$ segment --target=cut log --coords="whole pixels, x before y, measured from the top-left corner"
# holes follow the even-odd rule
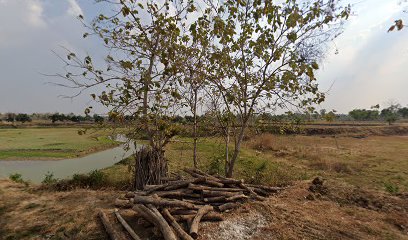
[[[216,197],[204,198],[203,201],[207,203],[225,202],[226,202],[226,197],[224,196],[220,196]]]
[[[124,239],[114,228],[111,224],[110,225],[109,219],[105,212],[104,213],[101,209],[98,214],[103,224],[105,229],[109,236],[111,240],[124,240]]]
[[[132,203],[128,200],[115,199],[114,205],[115,207],[124,208],[130,208],[132,207]]]
[[[141,204],[138,204],[133,207],[135,210],[147,220],[154,224],[155,226],[159,228],[161,233],[165,240],[177,240],[177,238],[172,229],[163,217],[154,206],[150,205],[147,207]]]
[[[218,191],[202,190],[202,193],[203,197],[219,197],[217,196],[231,197],[239,194],[243,194],[243,191],[239,192],[228,192]]]
[[[244,199],[248,199],[248,196],[247,196],[243,194],[239,194],[241,195],[237,195],[230,197],[226,198],[225,200],[228,202],[232,202]]]
[[[162,212],[164,217],[170,224],[176,232],[177,235],[183,240],[192,240],[193,238],[185,232],[182,228],[177,222],[171,214],[168,209],[164,208]]]
[[[187,187],[189,183],[198,183],[203,182],[207,179],[204,177],[200,177],[202,178],[196,178],[188,180],[183,180],[171,182],[165,183],[167,184],[157,185],[153,187],[149,187],[148,190],[146,190],[148,194],[156,191],[163,190],[173,190],[185,187]]]
[[[267,200],[265,198],[260,196],[251,189],[244,184],[242,183],[240,184],[239,185],[239,186],[249,192],[250,192],[250,196],[255,199],[261,201]]]
[[[232,203],[226,203],[222,205],[216,207],[217,210],[221,212],[225,212],[224,211],[232,209],[237,208],[241,205],[240,203],[236,203],[230,202]]]
[[[135,192],[127,192],[124,197],[130,199],[128,198],[133,198],[135,196]]]
[[[196,210],[184,209],[178,208],[180,209],[168,209],[171,214],[174,215],[194,215],[198,212]]]
[[[156,217],[158,225],[162,233],[165,240],[176,240],[177,238],[172,229],[159,211],[153,205],[149,204],[148,207],[148,209],[150,209]]]
[[[178,207],[190,209],[198,209],[198,207],[193,204],[184,201],[176,200],[169,200],[165,199],[155,198],[151,196],[135,196],[133,202],[139,204],[151,204],[155,206],[166,207]]]
[[[128,224],[123,218],[120,214],[118,210],[116,208],[115,210],[115,214],[118,220],[126,230],[129,234],[134,240],[141,240],[141,239]]]
[[[254,192],[262,196],[267,197],[271,195],[271,192],[269,192],[259,188],[250,187]]]
[[[274,187],[262,185],[250,184],[244,184],[247,185],[249,187],[258,188],[269,192],[273,192],[275,193],[281,191],[285,189],[284,187]]]
[[[207,205],[199,209],[191,224],[190,230],[190,234],[194,239],[198,238],[198,234],[199,224],[201,220],[202,217],[209,212],[213,210],[213,207],[209,205]]]
[[[191,183],[191,184],[188,185],[188,188],[192,190],[199,191],[205,190],[214,191],[234,192],[240,192],[244,191],[240,188],[227,188],[211,187],[207,186],[197,185]]]
[[[218,213],[213,212],[209,212],[202,217],[201,221],[223,221],[224,219],[222,215]],[[182,222],[191,220],[192,221],[194,219],[195,215],[174,215],[174,219],[175,218],[177,222]]]
[[[184,190],[178,190],[176,191],[167,191],[155,192],[159,197],[174,198],[199,198],[202,196],[199,194],[193,193],[192,191]]]

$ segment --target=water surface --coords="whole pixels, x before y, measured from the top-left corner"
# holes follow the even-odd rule
[[[129,156],[134,152],[135,148],[131,147],[128,151],[124,150],[123,146],[119,146],[114,148],[91,154],[83,157],[58,160],[0,160],[0,178],[8,178],[10,174],[18,173],[21,174],[24,180],[28,180],[34,183],[40,183],[48,172],[53,173],[55,178],[63,179],[71,176],[77,173],[86,173],[98,169],[102,169],[110,166]]]

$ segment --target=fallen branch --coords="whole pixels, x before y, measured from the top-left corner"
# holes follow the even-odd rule
[[[141,240],[141,239],[133,230],[127,223],[120,214],[118,210],[116,208],[115,210],[115,214],[118,220],[127,231],[131,237],[135,240]]]
[[[195,240],[198,236],[198,234],[199,222],[200,222],[202,217],[209,212],[213,210],[213,207],[209,205],[207,205],[199,209],[191,224],[190,230],[190,234]]]
[[[111,240],[123,240],[124,238],[120,235],[119,234],[109,222],[109,219],[105,213],[101,209],[100,212],[98,214],[103,224],[105,229],[109,236]]]
[[[179,237],[184,240],[192,240],[193,238],[185,232],[175,219],[171,214],[168,209],[164,208],[162,212],[164,217],[170,224],[174,229]]]

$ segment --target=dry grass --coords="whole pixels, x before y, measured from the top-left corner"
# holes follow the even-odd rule
[[[104,208],[113,207],[112,204],[118,193],[107,191],[76,190],[68,192],[52,192],[39,190],[33,187],[24,187],[23,185],[4,180],[0,180],[0,233],[1,239],[106,239],[105,235],[101,230],[100,224],[96,217],[96,213],[99,208]]]
[[[384,185],[390,182],[398,187],[399,191],[408,191],[408,136],[369,136],[364,138],[320,136],[280,136],[264,134],[256,137],[247,142],[247,147],[259,150],[261,145],[263,147],[262,154],[271,161],[280,162],[300,168],[304,168],[308,173],[312,173],[328,176],[340,177],[346,181],[354,185],[382,190],[386,190]]]

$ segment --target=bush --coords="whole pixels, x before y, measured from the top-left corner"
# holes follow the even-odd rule
[[[48,171],[45,175],[44,180],[43,178],[42,184],[53,184],[57,182],[58,180],[59,179],[55,179],[53,173],[49,172]]]
[[[19,183],[23,183],[25,181],[22,179],[22,175],[18,173],[14,173],[14,174],[9,175],[9,179],[15,182]]]

